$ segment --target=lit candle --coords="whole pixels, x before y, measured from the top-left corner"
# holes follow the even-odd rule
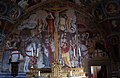
[[[40,72],[39,70],[38,75],[40,78]]]
[[[81,56],[81,51],[79,47],[79,56]]]
[[[70,70],[70,75],[72,78],[72,70]]]
[[[32,47],[32,57],[33,55],[34,49]]]
[[[75,56],[75,47],[74,49],[74,58]]]
[[[37,56],[38,58],[39,51],[38,47],[37,50]]]
[[[33,65],[30,67],[33,68]]]

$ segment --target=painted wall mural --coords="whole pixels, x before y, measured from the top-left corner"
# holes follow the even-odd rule
[[[58,56],[57,58],[59,59],[58,62],[59,63],[63,66],[61,67],[71,67],[76,68],[81,66],[82,65],[81,62],[84,57],[87,58],[91,58],[98,55],[99,53],[99,56],[103,56],[102,52],[103,53],[105,53],[105,48],[103,39],[99,32],[98,32],[96,28],[92,29],[93,28],[89,28],[89,22],[79,13],[74,9],[70,8],[66,8],[59,11],[51,11],[47,9],[41,9],[35,12],[21,22],[17,27],[17,28],[16,32],[7,39],[5,48],[4,55],[7,57],[2,58],[7,61],[3,61],[3,70],[5,71],[10,69],[10,65],[9,62],[19,62],[19,71],[26,72],[28,72],[30,67],[39,68],[50,68],[52,63],[56,60],[56,56]],[[56,48],[57,45],[58,51]],[[97,51],[97,55],[96,53]]]

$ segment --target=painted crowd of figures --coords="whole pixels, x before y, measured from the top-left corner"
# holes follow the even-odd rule
[[[76,31],[77,26],[76,21],[76,15],[74,10],[72,9],[68,9],[62,12],[53,12],[55,13],[49,12],[49,13],[43,10],[40,10],[33,14],[21,23],[18,27],[18,31],[20,31],[20,33],[16,35],[14,35],[12,39],[9,38],[6,44],[3,60],[3,68],[4,70],[8,70],[10,65],[9,64],[9,58],[11,62],[15,62],[19,61],[19,69],[22,71],[27,72],[29,71],[29,67],[44,68],[49,68],[54,61],[54,55],[56,43],[54,43],[55,39],[54,32],[57,32],[58,46],[58,57],[59,61],[58,62],[64,67],[80,67],[81,63],[81,57],[85,56],[87,53],[92,54],[96,51],[95,44],[96,46],[97,40],[100,40],[100,38],[99,34],[93,35],[91,36],[89,32],[80,33],[78,31]],[[102,49],[97,50],[97,51],[101,52]],[[81,35],[77,35],[77,32],[80,34]]]

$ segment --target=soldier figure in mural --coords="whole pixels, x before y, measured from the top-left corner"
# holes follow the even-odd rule
[[[29,67],[37,67],[35,66],[37,61],[36,58],[37,54],[37,50],[36,43],[31,41],[27,44],[27,45],[25,50],[26,54],[24,68],[24,72],[29,72]]]
[[[45,65],[43,59],[43,54],[44,56],[43,51],[44,51],[43,48],[42,44],[38,44],[38,49],[37,47],[38,56],[37,54],[38,59],[37,62],[38,68],[43,68]]]
[[[13,38],[11,38],[7,41],[5,51],[3,55],[3,72],[6,71],[4,72],[9,72],[10,71],[12,76],[17,76],[17,73],[19,69],[19,65],[17,64],[19,64],[19,60],[21,60],[22,59],[23,61],[23,55],[22,57],[21,53],[18,48],[19,46],[19,40],[17,41]]]

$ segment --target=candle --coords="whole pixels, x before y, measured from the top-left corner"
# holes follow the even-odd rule
[[[40,72],[39,70],[38,75],[40,78]]]
[[[81,51],[79,47],[79,56],[81,56]]]
[[[75,47],[74,49],[74,58],[75,56]]]
[[[33,55],[34,49],[32,47],[32,57]]]
[[[72,70],[70,70],[70,77],[72,77]]]
[[[33,65],[30,67],[33,68]]]
[[[39,55],[39,49],[37,47],[37,58]]]

